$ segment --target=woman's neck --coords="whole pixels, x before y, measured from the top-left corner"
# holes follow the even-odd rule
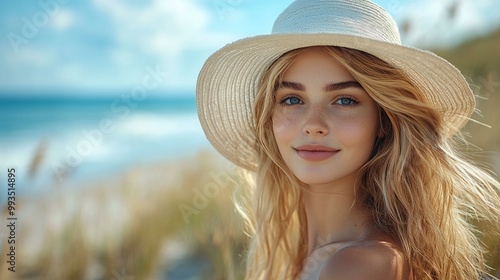
[[[365,238],[373,229],[373,224],[372,220],[365,209],[355,202],[353,188],[335,189],[331,191],[316,191],[312,188],[303,192],[303,202],[307,220],[308,240],[308,255],[318,248],[334,243],[348,242]]]

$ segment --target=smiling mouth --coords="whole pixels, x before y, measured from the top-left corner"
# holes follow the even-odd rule
[[[340,150],[325,146],[319,145],[302,145],[304,146],[295,147],[294,149],[301,158],[307,161],[317,162],[325,160],[333,156],[340,151]]]

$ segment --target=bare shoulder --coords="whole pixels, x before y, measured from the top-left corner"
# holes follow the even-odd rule
[[[408,264],[401,250],[392,243],[383,241],[362,241],[341,249],[334,254],[330,256],[321,270],[319,280],[335,280],[339,279],[346,280],[361,280],[368,279],[375,280],[379,279],[388,280],[409,280],[409,272]]]

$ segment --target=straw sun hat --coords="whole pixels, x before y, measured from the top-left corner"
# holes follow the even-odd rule
[[[386,11],[372,2],[364,0],[296,0],[278,16],[274,24],[271,34],[252,37],[239,40],[222,48],[208,58],[201,70],[197,82],[197,105],[200,122],[207,137],[214,147],[229,160],[246,169],[254,170],[258,164],[254,150],[255,140],[252,110],[259,80],[268,67],[283,54],[294,49],[311,46],[326,45],[345,47],[360,50],[374,55],[390,64],[404,73],[422,90],[426,98],[442,115],[443,119],[454,133],[463,126],[475,107],[473,92],[459,70],[445,60],[430,52],[401,45],[397,24]]]

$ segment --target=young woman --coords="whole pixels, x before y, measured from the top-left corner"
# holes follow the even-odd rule
[[[272,34],[243,39],[221,49],[209,58],[200,73],[197,86],[199,116],[206,135],[216,149],[230,160],[254,173],[252,210],[248,214],[252,240],[248,251],[247,279],[464,279],[479,279],[485,275],[483,252],[470,222],[474,219],[486,219],[498,233],[500,212],[499,183],[491,176],[460,156],[457,150],[460,128],[466,123],[474,108],[474,97],[464,77],[449,63],[431,53],[400,45],[396,24],[383,9],[368,1],[296,0],[276,20]]]

